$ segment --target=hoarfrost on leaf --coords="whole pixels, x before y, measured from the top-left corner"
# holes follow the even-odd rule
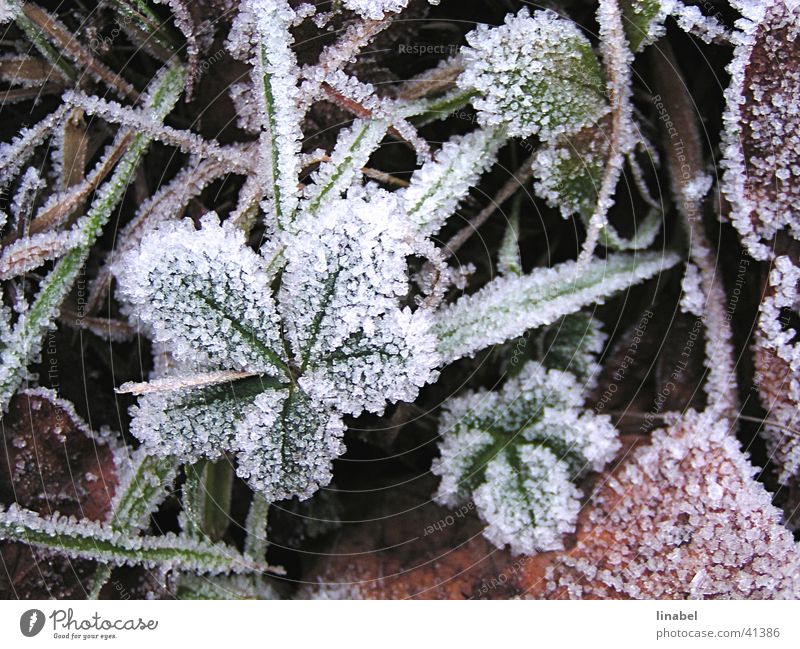
[[[620,447],[609,417],[582,411],[583,391],[576,378],[568,372],[546,368],[538,362],[529,361],[516,376],[508,379],[500,390],[471,392],[446,402],[440,426],[440,458],[434,461],[432,471],[442,479],[434,500],[453,508],[472,496],[479,515],[489,524],[483,534],[498,547],[509,544],[514,552],[527,554],[563,548],[563,535],[573,531],[579,508],[579,492],[573,483],[587,470],[600,471]]]
[[[689,410],[671,429],[654,431],[651,444],[637,449],[626,463],[605,480],[593,496],[584,521],[580,522],[577,545],[558,559],[549,574],[549,595],[575,598],[700,599],[797,599],[800,595],[800,549],[782,523],[780,511],[772,505],[770,495],[753,476],[756,471],[741,450],[726,421],[710,411],[699,414]]]
[[[780,0],[769,0],[758,4],[758,10],[737,22],[739,30],[734,33],[735,52],[729,67],[731,82],[725,93],[727,104],[724,115],[723,154],[724,175],[722,189],[731,205],[730,218],[751,255],[758,259],[770,257],[770,241],[779,231],[786,229],[796,239],[800,239],[800,195],[797,190],[800,185],[800,47],[800,7]]]
[[[463,49],[465,69],[458,79],[460,89],[477,91],[478,95],[472,100],[481,124],[488,127],[506,126],[510,136],[526,137],[537,134],[545,141],[563,133],[573,133],[595,122],[609,110],[604,97],[605,85],[599,63],[588,40],[575,24],[548,10],[531,13],[524,7],[517,15],[507,15],[504,25],[497,27],[482,25],[466,36],[469,47]]]

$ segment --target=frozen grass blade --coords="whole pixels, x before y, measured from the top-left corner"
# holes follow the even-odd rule
[[[98,192],[88,212],[76,225],[80,240],[79,244],[64,255],[41,284],[39,292],[29,310],[21,316],[15,326],[7,345],[0,356],[0,405],[3,409],[23,380],[27,365],[40,350],[42,337],[57,315],[62,302],[70,290],[96,239],[124,194],[141,157],[149,146],[150,140],[147,136],[138,134],[133,137],[130,147],[118,164],[112,176]],[[154,82],[148,103],[151,110],[162,118],[171,110],[183,87],[182,73],[179,68],[169,68]]]
[[[576,311],[589,304],[600,302],[610,295],[658,274],[678,263],[679,257],[673,253],[654,253],[616,254],[604,260],[594,259],[578,273],[576,262],[566,262],[552,268],[537,269],[524,276],[510,276],[497,278],[473,295],[466,296],[444,309],[437,315],[434,330],[439,340],[438,350],[446,363],[467,356],[471,356],[481,349],[504,342],[523,334],[526,330],[553,323],[562,316]]]

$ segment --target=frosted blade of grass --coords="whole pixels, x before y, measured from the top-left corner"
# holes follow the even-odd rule
[[[616,292],[654,276],[678,263],[679,257],[673,253],[614,254],[605,260],[597,259],[590,261],[580,273],[575,262],[566,262],[552,268],[537,269],[524,276],[510,276],[497,278],[473,295],[466,296],[441,310],[435,319],[434,332],[439,340],[438,350],[445,362],[450,362],[523,334],[526,330],[553,323],[562,316],[577,311],[588,304],[597,303]]]
[[[153,44],[165,54],[174,54],[178,48],[179,39],[165,22],[150,8],[145,0],[111,0],[111,4],[120,17],[119,25],[132,27],[148,37],[148,40],[152,40],[151,49]]]
[[[498,252],[498,259],[497,264],[499,273],[504,276],[512,275],[517,276],[522,275],[522,265],[519,244],[519,216],[521,201],[520,202],[521,195],[518,195],[513,204],[512,209],[501,246]]]
[[[265,186],[270,189],[274,212],[279,227],[286,229],[291,225],[299,200],[298,184],[300,168],[301,125],[302,119],[298,97],[299,67],[291,47],[294,40],[289,30],[296,14],[285,0],[243,0],[228,40],[228,47],[233,55],[250,63],[254,67],[251,74],[261,117],[260,160],[259,174],[263,177]]]
[[[167,495],[169,487],[174,481],[177,471],[177,463],[173,458],[151,456],[146,453],[143,446],[130,454],[128,461],[129,467],[123,472],[113,500],[109,523],[112,529],[128,533],[146,527],[152,514]]]
[[[177,599],[200,600],[267,600],[280,599],[280,595],[272,585],[256,574],[238,575],[200,576],[188,574],[182,574],[179,579],[177,589]]]
[[[269,503],[263,496],[258,493],[254,493],[248,513],[245,526],[246,530],[246,535],[244,549],[244,554],[257,560],[263,560],[267,550],[268,544],[268,523]]]
[[[32,154],[35,148],[41,144],[56,125],[62,121],[70,109],[69,105],[61,104],[57,109],[32,127],[21,129],[16,137],[10,142],[0,144],[0,186],[7,186]]]
[[[413,174],[410,185],[402,193],[406,214],[417,226],[421,234],[428,236],[438,231],[448,217],[454,213],[460,202],[477,182],[481,175],[494,163],[498,151],[506,139],[504,129],[500,128],[479,129],[463,136],[457,136],[444,144],[431,161],[425,164]]]
[[[85,520],[56,516],[44,518],[35,513],[12,504],[5,512],[0,513],[0,540],[13,541],[57,552],[72,558],[86,559],[117,565],[140,565],[148,568],[177,569],[212,574],[252,571],[261,572],[267,569],[266,565],[256,563],[244,557],[228,546],[183,539],[172,534],[156,537],[134,537],[116,532],[108,526]]]
[[[42,282],[39,292],[29,310],[21,316],[15,326],[7,346],[0,355],[0,408],[4,409],[13,394],[22,382],[28,362],[40,351],[42,337],[57,316],[62,302],[70,290],[89,254],[91,248],[114,209],[121,200],[142,156],[151,142],[145,135],[137,134],[132,139],[130,147],[118,164],[112,176],[99,190],[87,214],[78,221],[75,227],[81,239],[79,244],[64,255]],[[183,87],[182,71],[178,68],[168,68],[153,82],[148,102],[149,108],[162,119],[172,109]]]
[[[360,169],[366,165],[371,154],[377,149],[389,126],[385,120],[362,120],[358,119],[350,128],[344,130],[339,134],[336,145],[328,161],[323,163],[313,177],[314,185],[311,187],[303,209],[307,212],[315,212],[326,198],[338,197],[349,188],[355,178],[360,175]]]
[[[606,223],[600,234],[600,241],[606,247],[616,251],[637,250],[643,250],[649,247],[655,240],[662,228],[662,212],[658,209],[651,209],[647,214],[642,222],[636,226],[636,230],[633,236],[629,239],[622,238],[610,223]]]
[[[64,78],[73,82],[78,78],[78,74],[71,64],[63,57],[59,51],[48,42],[45,36],[22,10],[15,17],[15,21],[18,27],[23,31],[30,41],[39,51],[45,59],[53,68],[57,69]]]

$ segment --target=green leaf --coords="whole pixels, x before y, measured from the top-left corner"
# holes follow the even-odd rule
[[[661,12],[661,3],[657,0],[621,0],[620,4],[622,11],[623,25],[628,42],[632,51],[637,52],[656,38],[656,20]]]

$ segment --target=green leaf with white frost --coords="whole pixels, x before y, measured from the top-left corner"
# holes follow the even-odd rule
[[[471,101],[478,112],[478,120],[484,126],[507,126],[509,135],[523,137],[538,135],[545,141],[564,133],[573,133],[601,118],[609,109],[605,96],[605,83],[600,65],[589,41],[574,23],[549,10],[536,11],[531,15],[526,7],[516,15],[508,14],[503,25],[496,27],[481,25],[466,36],[469,47],[462,50],[465,69],[456,82],[462,90],[475,90],[479,94]]]
[[[292,48],[293,38],[289,29],[296,15],[286,0],[242,0],[228,39],[228,48],[232,55],[253,65],[251,76],[256,91],[255,97],[262,117],[258,172],[271,193],[272,209],[279,228],[290,229],[301,196],[298,187],[300,168],[301,127],[302,117],[298,105],[298,93],[299,67]]]
[[[168,345],[176,361],[197,363],[202,366],[286,375],[286,360],[280,337],[279,320],[271,289],[275,269],[270,269],[265,259],[246,247],[243,232],[230,222],[220,225],[216,216],[212,212],[203,218],[201,231],[196,231],[190,220],[167,224],[145,236],[135,254],[123,256],[116,266],[120,298],[136,306],[131,313],[149,328],[156,342]]]
[[[480,516],[488,523],[483,535],[500,548],[509,543],[513,552],[529,555],[538,552],[563,548],[563,535],[573,531],[580,505],[580,494],[573,483],[587,470],[601,470],[620,448],[609,417],[583,411],[584,390],[572,374],[554,369],[548,370],[538,362],[529,361],[516,376],[508,379],[500,390],[471,392],[446,401],[440,423],[440,457],[433,462],[432,472],[442,478],[434,499],[441,504],[454,507],[472,499]]]
[[[329,160],[322,163],[316,173],[312,175],[313,184],[308,190],[302,209],[306,214],[316,212],[325,200],[337,198],[350,187],[355,179],[359,177],[360,169],[366,165],[371,154],[377,149],[386,133],[389,125],[385,120],[356,120],[351,127],[343,130],[338,136],[336,144]]]
[[[487,128],[474,131],[466,135],[454,137],[443,145],[433,159],[414,172],[409,187],[400,192],[407,217],[412,221],[423,236],[430,236],[436,233],[448,218],[453,215],[461,201],[467,196],[470,188],[476,185],[481,175],[492,166],[496,159],[498,151],[507,138],[503,128]]]
[[[150,516],[168,494],[177,472],[177,464],[173,458],[156,457],[148,455],[145,448],[141,447],[129,454],[127,467],[117,466],[120,477],[111,506],[111,510],[108,523],[112,529],[129,533],[144,528],[149,524]]]
[[[457,302],[444,308],[437,314],[434,330],[439,340],[438,350],[445,362],[450,362],[523,334],[526,330],[553,323],[562,316],[576,311],[589,304],[600,302],[611,295],[656,275],[679,262],[679,257],[673,253],[638,253],[634,254],[616,254],[604,259],[594,259],[578,273],[575,262],[566,262],[552,268],[537,269],[524,276],[510,276],[497,278],[474,294],[460,298]]]
[[[65,254],[42,282],[37,295],[28,311],[20,316],[0,355],[0,410],[4,409],[13,394],[21,383],[28,364],[40,351],[43,336],[58,314],[61,304],[71,289],[96,240],[111,214],[124,195],[132,176],[149,145],[150,138],[142,134],[135,134],[127,150],[117,165],[110,179],[99,188],[87,213],[74,226],[79,238],[77,245]],[[151,84],[145,103],[153,118],[160,121],[171,111],[183,87],[183,74],[180,68],[168,67],[163,70]]]

